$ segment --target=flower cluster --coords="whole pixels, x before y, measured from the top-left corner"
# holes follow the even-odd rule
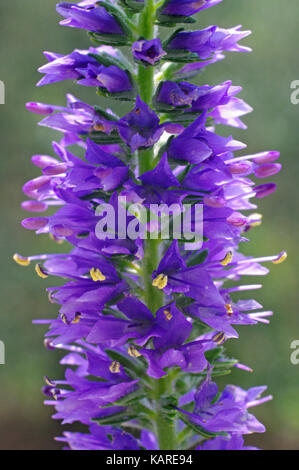
[[[63,25],[86,30],[98,46],[64,55],[46,52],[48,63],[38,70],[44,75],[38,86],[69,79],[94,88],[99,94],[114,100],[126,100],[130,109],[126,115],[85,103],[68,94],[66,107],[37,103],[27,103],[28,110],[44,116],[40,124],[62,132],[61,142],[53,142],[53,155],[34,155],[31,162],[41,170],[41,175],[26,183],[23,189],[28,199],[22,203],[23,209],[36,214],[22,221],[24,227],[39,234],[47,233],[58,243],[68,242],[71,248],[62,253],[26,257],[16,254],[14,260],[25,267],[34,261],[37,274],[44,279],[53,276],[64,281],[48,289],[49,301],[59,305],[59,318],[35,321],[49,325],[44,344],[49,349],[61,349],[67,352],[61,363],[67,367],[64,380],[45,379],[46,404],[55,406],[55,418],[69,424],[79,421],[90,428],[86,434],[66,432],[59,440],[67,443],[67,448],[99,450],[176,449],[245,449],[243,436],[253,432],[264,432],[264,427],[247,409],[271,399],[261,397],[265,386],[245,390],[229,384],[219,393],[214,379],[235,367],[251,370],[225,354],[223,345],[228,339],[239,337],[235,326],[268,323],[269,312],[253,299],[240,300],[237,293],[257,289],[261,285],[241,284],[242,276],[268,274],[264,262],[281,263],[287,253],[257,258],[243,255],[238,248],[252,228],[262,223],[253,199],[266,197],[275,190],[275,184],[254,182],[280,172],[279,153],[273,150],[238,157],[233,153],[246,147],[243,143],[216,133],[216,124],[246,128],[240,118],[252,110],[238,95],[242,89],[229,81],[212,85],[195,85],[188,81],[208,65],[222,59],[225,51],[249,51],[238,42],[250,33],[239,26],[228,30],[213,26],[200,31],[177,30],[162,43],[155,35],[154,23],[170,28],[179,23],[192,24],[194,14],[222,2],[218,0],[167,0],[156,5],[154,0],[86,0],[77,4],[64,2],[57,6]],[[203,240],[190,250],[183,241],[171,236],[166,240],[161,237],[161,225],[147,225],[145,231],[137,231],[141,219],[125,206],[125,220],[116,219],[112,231],[99,238],[96,228],[104,215],[96,208],[109,204],[118,216],[121,196],[149,212],[151,204],[175,205],[183,213],[185,204],[203,206]],[[129,224],[135,224],[136,232],[134,239],[124,235]],[[119,47],[129,48],[132,61],[120,52]],[[196,223],[191,213],[191,227]],[[154,232],[156,237],[144,236]]]

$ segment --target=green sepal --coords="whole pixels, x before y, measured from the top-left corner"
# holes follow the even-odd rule
[[[129,421],[135,418],[136,418],[136,413],[131,410],[126,409],[126,410],[116,413],[112,415],[106,416],[102,418],[96,418],[91,420],[102,426],[111,425],[118,425],[125,422]]]
[[[192,24],[197,23],[195,22],[197,21],[190,17],[181,16],[177,15],[172,15],[174,16],[162,14],[160,14],[158,20],[155,24],[159,26],[171,27],[175,24],[180,23]]]
[[[170,2],[172,0],[165,0],[163,4],[158,8],[157,13],[158,24],[165,26],[172,26],[177,23],[194,23],[197,21],[191,17],[186,16],[182,15],[171,15],[163,14],[164,9],[165,9]]]
[[[184,116],[184,114],[183,114],[185,110],[190,108],[190,106],[186,106],[176,107],[169,105],[166,103],[160,102],[156,99],[153,103],[153,107],[154,106],[156,111],[162,113],[171,115],[170,116],[170,123],[173,123],[176,118],[176,115],[180,116]],[[165,123],[165,121],[162,122]]]
[[[181,184],[182,182],[188,174],[191,168],[191,165],[187,162],[186,161],[186,165],[184,169],[177,177],[178,180]]]
[[[137,13],[141,11],[144,7],[144,4],[145,3],[132,0],[120,0],[124,5],[124,6],[132,11],[132,12]]]
[[[176,407],[178,406],[178,400],[176,396],[174,395],[164,395],[160,398],[159,405],[159,410],[166,420],[171,421],[173,421],[177,415],[177,411]]]
[[[111,192],[107,193],[109,192],[103,190],[99,190],[92,193],[81,197],[82,200],[91,200],[96,198],[97,199],[102,199],[105,201],[109,201]]]
[[[141,400],[146,397],[146,395],[145,391],[139,390],[137,390],[133,392],[118,400],[113,403],[113,406],[123,406],[134,405],[139,400]]]
[[[211,375],[213,377],[221,377],[226,376],[231,374],[231,369],[225,369],[221,370],[214,370]]]
[[[167,61],[185,63],[195,62],[199,62],[200,60],[199,56],[196,53],[188,51],[181,49],[169,49],[169,47],[168,47],[171,42],[180,32],[184,31],[184,28],[180,28],[176,30],[163,42],[162,48],[167,52],[167,56],[163,57],[162,60]]]
[[[176,300],[176,304],[180,310],[181,308],[182,310],[190,305],[194,302],[194,299],[190,297],[186,296],[183,296],[179,294],[173,294],[173,295]]]
[[[102,88],[97,88],[97,93],[99,96],[103,96],[107,98],[123,101],[134,101],[135,103],[136,93],[136,88],[131,75],[129,71],[127,69],[126,73],[127,72],[129,76],[131,81],[132,89],[130,90],[117,93],[111,93],[106,90]]]
[[[224,351],[224,349],[221,345],[221,347],[217,347],[208,351],[205,352],[205,356],[207,360],[210,364],[216,361],[217,360],[222,358],[222,355]]]
[[[125,71],[131,70],[130,71],[130,73],[134,73],[134,68],[131,63],[127,60],[125,56],[122,54],[118,52],[118,57],[112,56],[113,55],[106,53],[108,52],[100,52],[96,53],[89,53],[88,55],[92,57],[97,60],[100,64],[106,67],[112,66],[112,65],[116,66]]]
[[[118,133],[113,131],[109,134],[99,131],[93,131],[89,133],[88,138],[92,140],[95,143],[101,145],[106,145],[117,144],[121,142],[121,138],[119,137]]]
[[[172,27],[176,24],[181,23],[192,24],[196,23],[196,20],[191,17],[189,17],[178,15],[171,15],[161,14],[160,10],[164,7],[162,7],[157,10],[157,19],[156,24],[159,26]]]
[[[208,250],[204,250],[199,253],[191,257],[187,262],[187,266],[190,267],[196,266],[202,264],[207,258],[208,254]]]
[[[130,28],[128,23],[129,23],[128,19],[125,13],[120,7],[119,5],[117,6],[114,5],[108,1],[104,1],[102,0],[100,4],[101,6],[105,8],[108,13],[110,13],[119,24],[127,37],[127,38],[132,40],[132,33],[131,28]]]
[[[101,107],[97,105],[94,105],[94,109],[97,114],[102,117],[109,121],[116,121],[120,118],[117,115],[113,114],[112,114],[108,112],[104,109]]]
[[[106,315],[110,315],[114,316],[114,317],[119,319],[126,320],[126,316],[121,312],[115,308],[105,307],[104,308],[101,313],[106,316]]]
[[[181,63],[186,63],[200,62],[200,60],[199,56],[195,53],[190,52],[183,50],[171,50],[167,51],[167,55],[162,58],[161,60],[165,61]]]
[[[89,32],[88,34],[91,40],[101,45],[122,46],[129,45],[130,43],[129,39],[124,35],[116,34],[101,34],[93,32]]]
[[[189,108],[192,106],[188,105],[179,107],[175,107],[166,103],[165,103],[158,101],[158,97],[160,93],[162,87],[165,81],[161,81],[156,91],[155,95],[153,99],[153,105],[158,112],[167,113],[171,114],[171,118],[176,113],[181,114],[185,111],[184,110]],[[173,122],[172,118],[170,122]]]
[[[182,414],[184,413],[180,413],[180,419],[193,431],[198,434],[207,439],[211,439],[216,437],[219,436],[226,436],[227,434],[223,432],[214,433],[212,432],[206,431],[205,429],[198,425],[191,422],[187,417]]]

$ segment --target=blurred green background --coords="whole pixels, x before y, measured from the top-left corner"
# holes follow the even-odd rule
[[[271,265],[271,274],[263,280],[264,288],[255,295],[267,309],[273,309],[275,313],[270,326],[239,327],[240,339],[228,345],[229,352],[254,369],[254,375],[236,370],[229,379],[231,383],[240,384],[245,387],[267,384],[274,400],[256,410],[256,414],[267,426],[267,434],[250,436],[247,441],[266,449],[299,449],[299,367],[290,364],[290,342],[299,338],[299,323],[297,305],[299,256],[296,247],[298,228],[297,199],[298,169],[297,158],[299,139],[299,107],[290,103],[290,83],[299,78],[298,19],[298,0],[288,0],[286,9],[280,0],[224,0],[222,4],[198,15],[199,27],[215,24],[228,28],[240,24],[254,33],[243,42],[255,50],[252,54],[227,54],[227,60],[210,67],[200,79],[202,84],[215,84],[232,78],[234,85],[244,86],[242,97],[254,107],[254,112],[244,119],[249,127],[247,131],[232,130],[235,137],[247,143],[249,152],[273,149],[281,150],[284,171],[275,179],[279,186],[275,195],[260,202],[259,210],[264,214],[264,224],[250,234],[252,242],[243,248],[252,255],[269,255],[287,248],[289,255],[288,261],[280,266]],[[43,406],[42,376],[63,377],[63,368],[58,365],[59,353],[46,351],[42,345],[44,328],[30,324],[34,318],[54,316],[58,310],[47,302],[44,281],[36,277],[33,268],[20,268],[11,261],[12,254],[16,251],[26,255],[57,250],[56,245],[45,236],[37,237],[19,226],[23,215],[19,205],[23,198],[21,188],[25,181],[40,174],[31,164],[30,157],[34,154],[51,152],[51,140],[58,138],[58,134],[36,126],[39,118],[24,110],[25,101],[39,101],[63,105],[65,93],[69,90],[93,105],[97,100],[93,91],[68,82],[37,89],[35,85],[39,78],[36,68],[44,63],[43,50],[67,53],[76,48],[87,48],[89,42],[84,32],[60,27],[55,9],[56,0],[39,1],[35,0],[12,0],[0,3],[0,79],[6,84],[6,104],[0,107],[1,177],[1,265],[0,284],[1,294],[0,339],[6,344],[6,365],[0,366],[0,449],[54,449],[59,447],[52,438],[62,432],[59,423],[50,420],[51,410]]]

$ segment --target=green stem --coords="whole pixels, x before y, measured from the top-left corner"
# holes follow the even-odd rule
[[[166,416],[160,406],[161,398],[163,395],[172,393],[172,382],[171,377],[167,376],[163,378],[155,381],[156,403],[156,431],[160,450],[177,450],[176,436],[175,421],[169,417]]]
[[[149,309],[155,314],[157,310],[163,306],[164,297],[163,292],[152,285],[152,273],[156,270],[159,263],[159,240],[153,240],[149,239],[145,240],[144,247],[144,254],[143,265],[142,269],[144,282],[144,298]]]
[[[143,11],[140,15],[138,29],[140,37],[149,40],[154,38],[155,32],[155,4],[154,0],[147,0],[144,7]],[[138,68],[138,74],[139,90],[142,100],[146,102],[149,106],[151,104],[154,87],[154,67],[150,66],[145,66],[140,64]]]
[[[155,424],[160,450],[176,450],[176,438],[174,421],[166,417],[160,409],[161,397],[172,392],[172,382],[171,377],[167,376],[159,380],[153,380],[155,407]],[[163,292],[152,285],[152,272],[157,269],[159,262],[159,240],[147,239],[144,243],[144,256],[142,270],[144,285],[144,299],[148,307],[154,313],[164,305],[164,297]],[[155,37],[155,26],[156,10],[154,0],[146,0],[144,8],[140,15],[138,29],[139,35],[145,39],[149,40]],[[138,80],[140,98],[150,106],[151,104],[154,91],[154,67],[139,65],[138,72]],[[153,149],[139,151],[139,174],[152,170],[155,165],[154,160],[154,153]]]

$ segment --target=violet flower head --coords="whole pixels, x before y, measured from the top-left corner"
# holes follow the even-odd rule
[[[65,351],[60,364],[66,368],[64,381],[45,377],[45,403],[55,409],[53,417],[65,424],[80,423],[87,431],[65,433],[56,440],[72,450],[219,450],[249,450],[245,435],[266,430],[249,409],[270,400],[271,396],[261,397],[266,387],[253,387],[246,391],[235,385],[227,385],[218,393],[217,377],[227,375],[235,368],[249,372],[251,368],[226,354],[225,342],[239,337],[239,325],[268,324],[272,313],[253,298],[241,298],[239,294],[261,288],[261,284],[243,283],[243,276],[265,276],[269,271],[264,263],[280,264],[288,257],[285,251],[272,255],[255,257],[243,254],[240,248],[253,229],[263,222],[255,202],[276,191],[276,183],[263,180],[277,175],[281,169],[278,151],[240,155],[246,145],[217,130],[217,124],[245,129],[247,125],[240,119],[253,110],[240,96],[242,89],[229,80],[211,85],[193,83],[193,78],[207,66],[224,59],[224,52],[245,52],[251,49],[238,43],[250,33],[239,26],[229,29],[213,26],[197,31],[187,29],[196,13],[218,4],[222,0],[166,0],[157,5],[141,0],[84,1],[78,3],[60,2],[56,9],[63,18],[62,25],[86,30],[98,46],[66,54],[44,53],[49,62],[38,70],[44,75],[38,86],[69,80],[93,88],[102,101],[92,105],[68,93],[64,106],[35,102],[26,103],[27,110],[42,116],[40,125],[62,133],[60,141],[53,143],[53,152],[32,156],[32,162],[41,173],[23,185],[25,197],[21,207],[30,214],[22,222],[23,227],[39,234],[49,234],[53,243],[66,244],[65,249],[28,257],[16,253],[13,258],[22,267],[33,265],[36,273],[45,283],[52,281],[47,290],[49,301],[57,307],[57,317],[34,321],[49,326],[44,341],[46,349]],[[156,34],[160,26],[174,27],[163,43]],[[129,59],[116,47],[126,45],[132,50]],[[176,23],[186,23],[186,28],[177,29]],[[118,100],[130,102],[120,106]]]

